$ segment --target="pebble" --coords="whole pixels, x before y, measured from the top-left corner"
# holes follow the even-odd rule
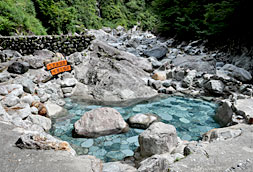
[[[88,148],[92,146],[94,142],[93,139],[89,139],[87,140],[81,144],[81,148],[82,147]]]
[[[127,156],[133,156],[134,154],[134,152],[133,151],[128,149],[129,150],[122,150],[121,152],[125,154]]]
[[[185,118],[180,118],[179,120],[182,122],[188,124],[186,123],[190,123],[190,121]]]
[[[138,142],[138,135],[136,136],[134,136],[127,139],[127,142],[132,143]]]

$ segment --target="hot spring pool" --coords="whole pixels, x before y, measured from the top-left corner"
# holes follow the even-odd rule
[[[220,127],[213,119],[217,106],[216,104],[201,100],[182,97],[170,97],[157,101],[135,105],[128,107],[112,107],[119,111],[126,121],[131,116],[138,113],[154,113],[161,117],[162,122],[174,125],[176,127],[178,136],[183,140],[198,140],[202,134],[210,130],[210,129]],[[67,98],[65,107],[68,111],[70,113],[66,116],[55,119],[51,130],[51,134],[58,137],[63,140],[69,142],[79,155],[87,154],[96,156],[96,157],[105,161],[106,162],[120,160],[127,156],[131,156],[134,154],[134,150],[139,146],[138,141],[138,135],[145,130],[131,128],[127,133],[115,135],[103,136],[94,139],[78,138],[73,138],[72,136],[73,124],[79,119],[80,119],[85,112],[103,106],[78,104]]]

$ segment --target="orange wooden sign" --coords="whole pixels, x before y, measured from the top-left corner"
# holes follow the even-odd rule
[[[64,66],[56,68],[51,70],[51,74],[53,75],[57,75],[58,74],[66,71],[70,71],[71,70],[71,66],[69,65],[65,66]]]
[[[47,70],[54,69],[52,68],[57,68],[62,66],[66,66],[67,64],[67,60],[64,60],[60,61],[47,64],[46,66]]]

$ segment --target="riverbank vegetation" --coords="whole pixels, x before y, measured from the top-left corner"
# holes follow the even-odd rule
[[[41,35],[46,34],[64,34],[76,32],[81,33],[85,28],[89,29],[93,28],[98,29],[104,26],[114,28],[121,25],[127,28],[131,28],[138,23],[141,29],[158,33],[166,36],[175,37],[186,40],[193,39],[208,39],[212,40],[221,39],[236,39],[240,41],[246,41],[252,39],[252,27],[249,22],[251,8],[250,1],[244,0],[239,1],[237,0],[46,0],[2,0],[0,3],[0,35],[31,34]]]

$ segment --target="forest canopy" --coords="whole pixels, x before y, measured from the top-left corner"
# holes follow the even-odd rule
[[[98,29],[104,26],[114,28],[120,25],[130,28],[139,23],[142,30],[149,30],[166,36],[175,37],[179,39],[215,39],[219,38],[230,39],[252,39],[252,25],[249,24],[250,20],[251,4],[249,0],[158,0],[46,0],[0,0],[0,35],[29,34],[43,35],[44,34],[64,34],[77,32],[81,32],[85,29]]]

